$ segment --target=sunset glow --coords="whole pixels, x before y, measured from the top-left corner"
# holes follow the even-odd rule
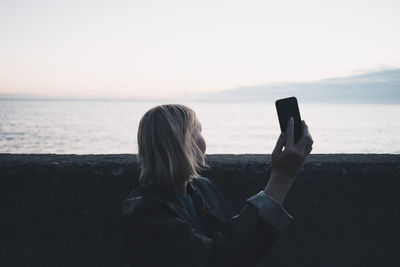
[[[0,8],[0,94],[22,94],[65,97],[171,97],[236,88],[240,86],[266,84],[274,82],[308,81],[400,66],[400,15],[400,1],[230,1],[119,1],[1,1]]]

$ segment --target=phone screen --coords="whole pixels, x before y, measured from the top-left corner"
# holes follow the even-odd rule
[[[294,117],[294,141],[296,144],[301,137],[302,133],[302,125],[301,120],[297,99],[294,97],[290,97],[288,98],[280,99],[275,102],[275,105],[277,110],[280,127],[281,131],[286,133],[287,128],[287,124],[290,117]]]

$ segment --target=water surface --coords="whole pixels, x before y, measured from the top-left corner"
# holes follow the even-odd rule
[[[136,137],[138,124],[141,117],[148,109],[161,103],[125,101],[40,101],[18,100],[1,100],[0,105],[0,153],[38,153],[95,154],[137,153]],[[314,153],[400,153],[400,105],[342,104],[320,104],[300,103],[301,117],[307,122],[314,140]],[[203,127],[203,135],[207,143],[207,154],[271,153],[280,132],[274,103],[185,103],[195,110]]]

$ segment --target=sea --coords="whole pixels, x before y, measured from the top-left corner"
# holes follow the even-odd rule
[[[147,110],[163,102],[70,100],[0,100],[0,153],[40,153],[75,154],[110,154],[137,153],[137,130],[140,119]],[[318,154],[335,153],[383,153],[400,154],[400,105],[299,103],[301,117],[307,124],[314,141],[312,153]],[[193,108],[202,125],[202,134],[207,144],[206,154],[271,154],[280,132],[277,115],[274,103],[264,102],[249,103],[207,102],[178,102]]]

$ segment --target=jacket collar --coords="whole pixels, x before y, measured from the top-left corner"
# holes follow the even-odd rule
[[[182,215],[182,211],[183,212],[187,213],[185,207],[183,197],[178,195],[178,194],[159,185],[150,185],[140,185],[134,190],[143,194],[148,200],[162,204],[167,206],[171,209],[177,214]],[[201,193],[197,188],[194,180],[187,183],[187,194],[190,194],[195,205],[195,206],[199,207],[202,211],[215,218],[219,221],[221,221],[219,218],[208,205]]]

